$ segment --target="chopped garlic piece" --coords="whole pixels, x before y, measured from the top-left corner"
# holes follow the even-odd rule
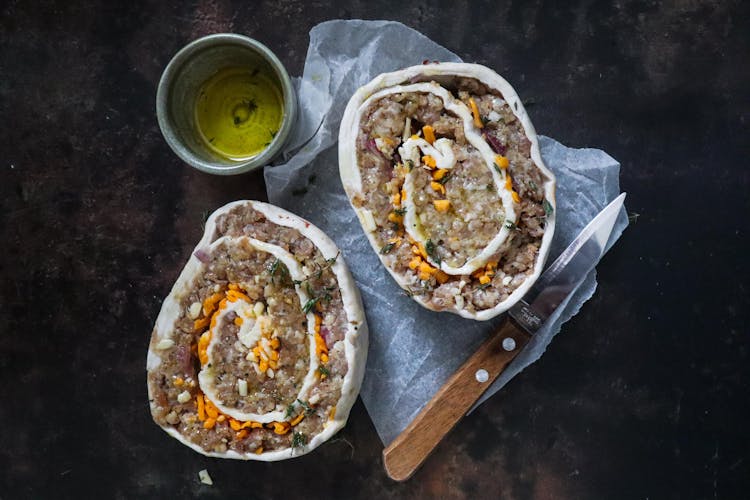
[[[366,209],[362,209],[359,211],[361,218],[363,227],[366,231],[370,232],[374,232],[377,228],[377,226],[371,211]]]
[[[202,307],[201,303],[199,302],[194,302],[189,306],[188,311],[188,316],[189,318],[194,320],[198,318],[200,314]]]
[[[512,280],[512,277],[510,276],[505,276],[502,281],[502,284],[506,286],[510,284]]]
[[[167,338],[168,339],[163,339],[156,344],[155,348],[158,350],[163,350],[168,349],[174,346],[175,342],[171,339]]]
[[[254,312],[256,316],[257,317],[263,314],[265,307],[263,303],[262,302],[258,302],[254,304],[253,309]]]
[[[199,471],[198,475],[201,483],[205,484],[210,486],[214,484],[207,470],[203,469],[204,470]]]
[[[248,392],[248,386],[247,382],[243,379],[238,379],[237,385],[238,387],[238,391],[239,395],[244,397],[247,396]]]
[[[191,400],[191,395],[189,391],[185,390],[178,395],[177,400],[178,402],[183,404]]]

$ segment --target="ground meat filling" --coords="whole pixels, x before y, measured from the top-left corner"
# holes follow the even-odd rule
[[[181,435],[208,452],[262,453],[289,448],[301,447],[322,430],[334,415],[348,367],[344,343],[348,321],[335,274],[331,268],[336,259],[326,259],[312,242],[297,230],[276,224],[248,205],[239,205],[217,220],[215,240],[223,236],[235,237],[248,236],[282,248],[292,254],[301,266],[306,279],[294,283],[286,266],[271,254],[240,244],[222,243],[200,252],[205,265],[201,274],[194,279],[190,293],[180,299],[181,314],[175,323],[170,345],[163,345],[154,338],[150,349],[162,359],[158,368],[149,372],[153,417],[158,424],[176,429]],[[283,419],[267,423],[237,420],[221,412],[215,403],[250,413],[282,412]],[[310,366],[310,334],[315,336],[315,352],[320,364],[306,400],[296,399]],[[212,401],[202,390],[198,374],[210,364],[214,374],[212,395],[219,401]],[[303,287],[310,298],[306,304],[301,304],[295,285]],[[315,316],[314,334],[308,331],[307,312]],[[243,322],[245,331],[257,325],[255,337],[242,337]]]
[[[434,181],[431,171],[423,168],[416,169],[411,173],[415,177],[413,202],[427,237],[435,244],[435,253],[441,261],[446,261],[451,267],[461,267],[473,256],[481,252],[500,230],[504,216],[502,201],[498,195],[491,175],[478,151],[469,144],[456,144],[452,146],[457,159],[456,164],[439,184],[444,188],[436,190],[432,185]],[[447,198],[450,208],[444,211],[438,210],[436,202]],[[485,207],[480,211],[476,210],[478,206]]]
[[[514,196],[515,224],[506,221],[503,203],[485,160],[465,138],[463,121],[448,111],[440,98],[427,92],[393,93],[373,101],[362,113],[356,143],[363,196],[352,200],[355,206],[371,211],[376,228],[374,236],[386,264],[409,283],[406,293],[420,296],[437,310],[463,310],[474,312],[492,308],[509,297],[533,271],[545,229],[547,204],[544,195],[544,185],[548,180],[530,158],[531,144],[522,125],[500,93],[474,79],[458,77],[442,82],[443,86],[470,109],[474,108],[483,126],[479,132],[496,155],[505,158]],[[446,172],[424,165],[413,165],[398,153],[404,141],[415,134],[434,141],[444,138],[451,140],[455,166]],[[486,266],[469,275],[460,276],[448,275],[435,268],[436,260],[458,268],[486,247],[505,224],[511,233]],[[403,187],[407,175],[413,176],[414,207],[428,241],[424,248],[414,242],[404,230]],[[415,78],[416,82],[430,80]]]
[[[307,321],[294,286],[290,282],[286,268],[271,254],[241,247],[229,247],[223,265],[227,271],[227,277],[231,283],[238,283],[250,300],[248,305],[264,311],[256,316],[254,324],[269,324],[269,336],[278,341],[279,349],[267,349],[279,356],[273,366],[264,370],[259,370],[255,355],[249,356],[256,344],[246,345],[238,338],[240,327],[237,314],[231,311],[223,315],[215,331],[215,346],[208,354],[208,363],[215,367],[215,380],[216,396],[221,404],[244,412],[261,414],[282,410],[294,401],[297,392],[307,372],[309,357],[309,342],[307,342]],[[246,386],[246,395],[241,396],[237,390],[241,380]],[[277,265],[275,274],[267,271]],[[242,321],[252,323],[250,318]]]

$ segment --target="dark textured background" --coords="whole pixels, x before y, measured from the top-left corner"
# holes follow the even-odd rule
[[[450,498],[747,498],[750,488],[749,226],[750,10],[743,2],[654,1],[498,2],[345,1],[319,2],[280,0],[269,3],[165,0],[152,2],[3,2],[0,8],[0,309],[0,498],[273,497]],[[154,114],[156,83],[169,58],[189,40],[213,32],[232,31],[258,38],[278,53],[292,74],[301,75],[310,27],[328,18],[360,18],[401,20],[468,60],[489,65],[508,78],[525,100],[538,131],[571,146],[603,148],[622,163],[621,182],[634,223],[599,267],[599,291],[538,361],[457,428],[408,484],[391,483],[382,471],[381,445],[361,401],[338,437],[310,455],[280,464],[246,463],[204,458],[178,443],[153,424],[147,407],[144,366],[147,342],[161,302],[200,235],[203,214],[237,198],[264,197],[262,175],[215,178],[188,168],[171,153],[160,135]],[[196,472],[207,467],[215,486],[199,485]]]

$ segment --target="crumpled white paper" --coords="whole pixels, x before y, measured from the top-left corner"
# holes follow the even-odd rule
[[[425,60],[461,61],[456,55],[402,24],[393,21],[326,21],[310,30],[310,42],[303,77],[297,81],[301,117],[282,163],[265,169],[265,178],[270,201],[308,219],[329,235],[340,248],[360,288],[370,331],[370,343],[367,366],[361,396],[383,442],[390,443],[408,424],[444,382],[474,351],[503,318],[487,322],[476,322],[448,313],[437,313],[424,309],[404,294],[384,268],[370,245],[344,192],[338,173],[337,142],[339,124],[346,104],[356,89],[379,74],[417,64]],[[546,164],[557,176],[557,227],[548,262],[552,262],[586,224],[619,193],[619,164],[603,151],[592,149],[570,149],[549,138],[540,137],[541,153]],[[536,334],[529,345],[512,363],[485,394],[480,403],[494,394],[513,377],[540,357],[563,323],[574,315],[597,288],[593,270],[576,292],[570,296],[543,330]],[[629,221],[623,208],[607,247],[618,239]]]

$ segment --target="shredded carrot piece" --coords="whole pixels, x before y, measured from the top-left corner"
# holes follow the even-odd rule
[[[274,349],[278,349],[280,345],[280,342],[278,338],[275,338],[271,339],[271,347]]]
[[[421,262],[421,258],[419,256],[415,256],[409,263],[408,266],[410,269],[414,269],[418,268]]]
[[[435,168],[436,166],[436,160],[430,155],[426,155],[422,157],[422,162],[427,166],[431,168]]]
[[[208,362],[208,358],[207,349],[211,339],[211,334],[210,329],[202,334],[199,338],[198,345],[198,352],[199,360],[202,366]]]
[[[426,262],[421,262],[420,265],[419,269],[421,273],[427,273],[431,275],[437,272],[437,269],[433,267],[429,264]]]
[[[196,398],[198,417],[200,421],[204,421],[206,419],[204,402],[203,395],[201,394],[196,397]]]
[[[484,274],[484,270],[480,268],[473,272],[471,275],[473,278],[477,279]]]
[[[506,169],[509,165],[509,161],[508,158],[501,155],[496,155],[495,158],[495,163],[498,167],[502,169]]]
[[[232,290],[240,291],[240,287],[238,285],[234,283],[230,283],[228,286],[229,289]]]
[[[450,201],[446,199],[447,200],[433,200],[433,203],[437,211],[443,213],[447,211],[450,207]]]
[[[226,416],[224,414],[220,414],[217,418],[217,422],[224,422],[226,420]]]
[[[332,407],[329,413],[329,420],[333,420],[335,416],[336,412],[336,406]]]
[[[433,144],[435,140],[435,136],[433,127],[429,125],[425,125],[422,129],[424,136],[425,140],[430,144]]]
[[[213,418],[207,418],[204,422],[203,427],[207,429],[212,429],[216,424],[216,420]]]
[[[184,384],[184,380],[180,377],[176,377],[173,382],[174,385],[179,387],[183,385]]]
[[[236,433],[236,436],[238,440],[241,440],[245,438],[249,435],[249,432],[248,431],[243,429]]]
[[[491,280],[491,278],[490,277],[486,275],[482,275],[479,279],[479,282],[484,285],[484,284],[488,284]]]
[[[293,419],[290,423],[291,426],[295,426],[299,424],[304,418],[305,417],[304,412],[301,412],[298,416]]]
[[[413,134],[410,138],[415,140],[420,138],[419,135],[415,134]]]
[[[441,270],[437,270],[435,274],[436,280],[437,280],[439,284],[443,284],[447,282],[449,278],[449,277],[446,273]]]
[[[241,299],[249,303],[252,303],[251,299],[246,295],[243,293],[236,290],[229,290],[227,293],[227,298],[230,302],[234,302],[237,300]]]
[[[322,353],[320,357],[322,363],[324,364],[328,363],[329,359],[328,355],[326,353]]]
[[[276,434],[281,435],[288,433],[291,428],[291,424],[290,426],[289,423],[285,422],[273,422],[273,429]]]
[[[237,326],[241,326],[242,325],[244,321],[242,317],[241,316],[237,316],[234,320],[234,324]]]
[[[244,421],[240,426],[241,429],[252,428],[252,429],[256,428],[260,428],[264,426],[261,423],[252,421]]]
[[[443,194],[447,193],[446,192],[444,185],[443,185],[438,182],[432,181],[430,185],[432,189]]]
[[[266,372],[268,368],[268,362],[264,360],[261,360],[260,364],[259,362],[259,368],[261,372]]]
[[[397,207],[400,205],[401,201],[401,197],[400,193],[395,193],[397,194],[392,195],[391,202],[392,200],[393,205]]]
[[[219,416],[219,412],[217,407],[204,395],[205,405],[205,410],[208,417],[215,419]]]
[[[510,176],[506,174],[505,183],[505,188],[508,190],[512,190],[512,180]]]
[[[204,300],[203,305],[203,312],[206,317],[215,309],[217,302],[223,298],[223,293],[217,292]]]
[[[194,331],[200,331],[207,327],[208,326],[210,321],[210,317],[201,317],[203,318],[196,319],[194,322]]]
[[[512,197],[514,202],[516,203],[520,203],[521,200],[520,197],[516,191],[512,191]]]
[[[241,430],[241,426],[240,422],[233,418],[229,418],[229,424],[233,431],[239,431]]]
[[[262,446],[260,447],[255,450],[255,454],[257,454],[259,455],[263,453],[263,448]]]
[[[438,169],[434,171],[433,170],[432,176],[434,180],[440,180],[448,173],[448,169]]]
[[[407,200],[407,194],[406,190],[402,189],[401,192],[401,201],[404,202]]]
[[[474,119],[474,125],[480,129],[484,127],[483,123],[481,119],[477,105],[473,98],[470,98],[469,101],[471,109],[472,114]]]
[[[397,223],[401,223],[403,220],[403,216],[399,215],[394,212],[390,212],[388,216],[388,220],[391,222]]]

